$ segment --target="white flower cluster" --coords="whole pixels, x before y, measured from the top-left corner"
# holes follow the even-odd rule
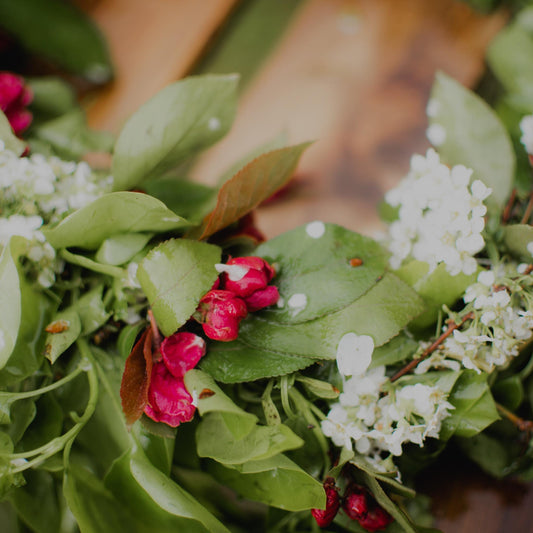
[[[395,456],[401,455],[403,444],[410,442],[423,446],[425,439],[429,437],[438,438],[442,423],[453,407],[446,399],[448,395],[437,387],[419,383],[411,385],[391,384],[385,373],[385,365],[367,371],[373,349],[373,343],[369,336],[355,336],[352,357],[360,362],[351,365],[352,371],[356,368],[358,373],[350,376],[343,375],[343,390],[337,403],[333,404],[326,418],[321,425],[324,435],[331,438],[335,445],[355,450],[364,456],[378,468],[387,458],[382,457],[384,453]],[[337,359],[340,373],[349,366],[346,362],[347,356],[345,348],[346,344],[341,340]]]
[[[426,156],[414,155],[411,160],[410,172],[397,187],[387,192],[385,199],[388,204],[399,208],[398,217],[389,227],[388,247],[392,255],[390,261],[392,268],[398,269],[404,260],[410,257],[428,263],[431,271],[440,263],[444,263],[448,272],[454,276],[460,273],[471,274],[476,271],[477,265],[474,255],[484,248],[482,233],[485,223],[486,206],[482,203],[492,191],[477,179],[469,186],[472,171],[461,165],[450,168],[440,162],[439,156],[433,149],[429,149]]]
[[[56,273],[61,271],[63,263],[56,258],[55,250],[46,241],[40,229],[43,224],[59,220],[70,212],[91,202],[103,194],[111,190],[112,180],[111,176],[97,177],[86,163],[67,162],[55,157],[47,158],[40,154],[36,154],[29,157],[21,157],[6,148],[0,139],[0,196],[1,200],[0,221],[0,252],[12,236],[21,236],[29,241],[25,255],[35,264],[38,283],[44,287],[50,287],[54,282]]]
[[[522,131],[521,141],[525,148],[528,154],[533,155],[533,113],[532,115],[528,115],[522,118],[520,125],[521,133]]]
[[[466,330],[455,330],[452,337],[447,338],[443,345],[442,355],[460,361],[463,366],[478,371],[490,372],[496,367],[506,366],[512,357],[517,357],[521,345],[533,335],[533,313],[525,309],[529,306],[520,298],[528,295],[518,283],[515,291],[504,277],[498,278],[493,270],[484,270],[478,275],[477,282],[468,287],[463,298],[466,304],[471,304],[466,310],[473,309],[474,319]]]

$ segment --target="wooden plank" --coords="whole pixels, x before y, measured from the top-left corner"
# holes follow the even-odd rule
[[[106,0],[91,3],[85,7],[107,38],[116,70],[116,80],[93,97],[93,101],[87,104],[89,125],[93,127],[115,132],[119,130],[125,119],[142,104],[166,85],[184,76],[192,67],[213,35],[239,0],[204,0],[200,1],[182,0]]]
[[[465,4],[448,0],[357,0],[309,0],[296,14],[284,38],[243,96],[236,122],[229,136],[206,155],[193,170],[197,180],[213,183],[225,168],[251,149],[285,131],[293,143],[314,139],[318,140],[303,157],[299,173],[305,180],[303,188],[291,195],[290,201],[262,208],[258,215],[259,227],[270,237],[310,220],[319,219],[340,224],[369,234],[379,227],[376,206],[385,191],[398,181],[408,167],[412,152],[424,152],[427,146],[425,108],[435,71],[441,69],[468,85],[473,85],[482,72],[484,48],[505,21],[505,16],[501,13],[488,17],[474,13]]]

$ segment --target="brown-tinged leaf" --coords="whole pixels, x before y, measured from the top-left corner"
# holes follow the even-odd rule
[[[127,358],[120,388],[120,395],[122,404],[122,408],[128,425],[131,425],[142,416],[145,407],[148,401],[148,391],[149,387],[153,361],[152,354],[152,347],[153,333],[151,328],[147,328],[142,335]]]
[[[303,143],[298,145],[282,148],[263,154],[246,165],[230,179],[222,185],[219,191],[216,205],[212,212],[205,217],[201,225],[190,232],[189,236],[193,238],[204,239],[233,223],[237,221],[255,208],[266,199],[270,197],[278,190],[287,184],[293,173],[304,150],[308,147],[310,143]]]
[[[69,329],[70,325],[69,321],[59,319],[61,320],[56,320],[47,325],[45,329],[46,332],[54,334],[61,333]]]

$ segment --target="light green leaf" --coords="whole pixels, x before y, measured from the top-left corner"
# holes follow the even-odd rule
[[[288,374],[307,367],[315,362],[308,358],[251,347],[237,340],[232,342],[210,342],[208,353],[200,362],[200,367],[218,381],[225,383],[234,383],[251,381]]]
[[[0,109],[0,139],[4,144],[7,149],[15,153],[20,156],[24,152],[26,148],[26,144],[21,140],[15,136],[8,120],[4,113]]]
[[[492,193],[486,201],[487,205],[500,209],[505,205],[512,188],[515,165],[515,157],[509,135],[493,110],[479,97],[443,73],[438,73],[430,97],[436,104],[437,112],[429,119],[432,126],[440,125],[445,131],[445,140],[438,148],[439,153],[445,163],[452,165],[462,164],[474,170],[473,179],[479,179],[492,189]]]
[[[139,252],[143,249],[152,237],[153,233],[125,233],[110,237],[102,243],[95,256],[95,260],[101,263],[113,265],[123,265],[129,261]]]
[[[114,186],[116,191],[130,189],[147,179],[159,177],[186,159],[218,141],[229,129],[234,117],[236,106],[236,87],[238,79],[236,75],[210,75],[201,77],[190,77],[177,82],[167,87],[146,103],[127,121],[118,138],[115,146],[113,164]]]
[[[221,413],[212,412],[204,417],[198,427],[196,434],[198,456],[203,457],[208,457],[224,464],[240,464],[250,461],[267,459],[283,452],[301,447],[305,443],[287,427],[283,424],[268,426],[255,426],[253,430],[237,440],[234,434],[226,424],[225,419]]]
[[[220,261],[221,255],[220,247],[201,242],[182,239],[172,239],[161,244],[149,252],[147,256],[140,262],[137,273],[138,280],[152,307],[153,313],[159,327],[165,336],[169,336],[188,320],[194,312],[202,296],[209,291],[218,275],[214,265]]]
[[[215,208],[204,220],[201,225],[190,232],[190,236],[199,239],[204,239],[235,222],[254,209],[263,201],[268,198],[289,181],[304,150],[308,147],[310,143],[301,144],[272,151],[259,156],[248,164],[230,179],[222,185],[219,191]]]
[[[72,86],[58,77],[50,76],[44,76],[27,79],[27,83],[33,94],[33,99],[31,103],[31,110],[48,116],[59,116],[71,110],[77,106],[75,93]]]
[[[44,3],[40,0],[2,0],[0,4],[0,21],[3,28],[12,35],[29,51],[52,61],[66,70],[83,76],[95,83],[104,83],[112,77],[112,68],[105,42],[97,28],[84,12],[71,3],[60,0],[48,0]]]
[[[315,508],[325,508],[325,494],[322,484],[313,478],[285,456],[280,454],[268,459],[260,461],[252,461],[239,465],[224,466],[219,463],[213,462],[209,463],[209,470],[219,481],[232,488],[242,496],[252,500],[259,501],[278,508],[290,511],[300,511]]]
[[[468,370],[463,372],[457,381],[447,400],[456,408],[450,411],[450,416],[444,419],[439,439],[446,440],[453,435],[460,437],[471,437],[482,431],[493,422],[500,418],[488,385],[486,374],[477,374],[473,371]]]
[[[475,282],[478,272],[468,275],[461,273],[453,276],[447,271],[444,263],[439,264],[430,274],[428,262],[414,260],[407,263],[394,272],[398,277],[413,287],[426,303],[426,312],[414,321],[413,327],[422,328],[432,325],[437,320],[438,314],[443,305],[450,307],[461,297],[468,286]]]
[[[57,314],[53,317],[52,322],[57,324],[61,323],[61,331],[54,333],[48,333],[45,342],[45,350],[44,348],[45,357],[53,364],[61,354],[65,352],[76,340],[81,333],[82,327],[81,321],[77,312],[71,308]]]
[[[117,192],[106,194],[84,207],[74,212],[63,220],[57,226],[44,228],[43,232],[50,244],[56,248],[65,248],[71,246],[88,249],[97,249],[107,238],[119,234],[137,232],[163,232],[183,228],[189,225],[187,221],[169,210],[162,202],[145,194],[130,192]]]
[[[103,293],[103,285],[98,285],[80,298],[72,307],[72,310],[76,312],[80,319],[82,327],[82,335],[88,335],[104,324],[110,316],[110,313],[106,310],[102,295]]]
[[[375,349],[372,355],[372,361],[369,368],[374,368],[383,365],[392,365],[412,357],[419,346],[418,342],[404,334],[399,334],[387,343]]]
[[[250,316],[241,323],[239,339],[244,343],[261,349],[320,359],[335,359],[338,343],[345,334],[353,332],[359,335],[368,335],[372,337],[376,346],[382,345],[400,332],[410,321],[425,309],[422,301],[415,292],[397,277],[389,273],[369,291],[350,305],[339,311],[301,324],[286,325],[268,321],[258,316]]]
[[[526,224],[516,224],[512,225],[504,226],[504,231],[503,240],[506,247],[511,254],[528,262],[533,262],[533,255],[527,248],[529,243],[533,242],[533,227]]]
[[[224,393],[211,376],[197,369],[193,369],[185,374],[184,379],[187,390],[192,394],[198,398],[197,403],[197,407],[201,417],[212,412],[218,412],[228,416],[224,416],[224,420],[232,433],[235,439],[240,439],[249,433],[254,427],[259,419],[253,414],[245,411],[239,407]],[[208,394],[201,395],[206,390]]]
[[[324,224],[315,222],[295,229],[266,242],[257,248],[255,254],[263,257],[276,266],[277,273],[273,281],[278,287],[285,304],[282,308],[272,307],[265,310],[262,314],[269,320],[285,323],[298,323],[319,317],[346,307],[370,289],[384,272],[389,254],[374,240],[333,224]],[[305,309],[290,308],[290,298],[298,294],[304,294],[306,298]],[[357,261],[353,267],[350,262],[353,259],[360,260],[362,264]],[[313,230],[318,230],[320,237],[314,236]]]

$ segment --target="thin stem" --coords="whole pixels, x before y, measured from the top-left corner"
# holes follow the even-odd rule
[[[102,264],[92,260],[84,256],[72,253],[63,248],[60,252],[61,257],[71,264],[74,264],[92,271],[117,278],[121,278],[125,277],[125,273],[124,269],[111,265]]]
[[[294,417],[295,415],[290,405],[289,392],[289,386],[288,379],[286,375],[281,377],[280,385],[281,397],[282,406],[284,410],[287,417]]]
[[[498,403],[496,403],[497,410],[503,417],[507,419],[516,426],[519,431],[521,431],[530,433],[533,429],[533,421],[526,420],[519,417],[517,415],[510,411],[502,405]]]
[[[527,206],[523,216],[520,223],[523,224],[527,224],[533,210],[533,190],[530,194]]]
[[[514,188],[511,192],[509,199],[504,209],[501,220],[502,224],[506,224],[509,220],[511,216],[512,209],[516,198],[516,193],[518,192]]]
[[[390,382],[395,382],[401,377],[413,370],[421,362],[432,354],[441,344],[449,336],[457,329],[461,327],[466,321],[473,318],[473,312],[466,314],[460,323],[448,322],[448,329],[444,332],[424,351],[420,357],[412,360],[395,374],[390,378]]]

